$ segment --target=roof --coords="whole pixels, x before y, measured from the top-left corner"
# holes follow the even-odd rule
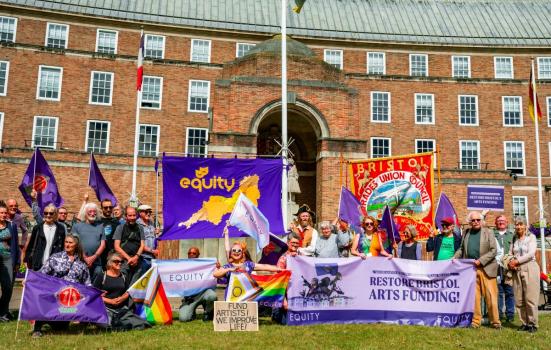
[[[295,36],[341,40],[477,46],[551,46],[551,1],[547,0],[307,0],[300,15],[291,11],[295,1],[289,0],[287,13],[288,34]],[[1,4],[124,20],[199,28],[275,34],[280,32],[280,0],[0,0]]]

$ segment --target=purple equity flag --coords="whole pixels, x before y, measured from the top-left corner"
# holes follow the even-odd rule
[[[445,218],[453,218],[456,227],[460,227],[457,214],[451,202],[447,196],[443,193],[441,193],[436,211],[435,216],[435,223],[438,229],[442,230],[441,224],[441,220]]]
[[[96,162],[95,158],[91,152],[90,157],[90,165],[89,178],[88,185],[93,188],[96,194],[97,199],[101,202],[105,199],[108,199],[112,202],[113,206],[117,206],[118,201],[105,180]]]
[[[392,246],[394,242],[398,242],[401,240],[398,226],[397,225],[390,210],[389,206],[386,206],[380,223],[379,224],[378,228],[386,233],[380,235],[384,241],[382,243],[386,251],[390,253],[393,248]]]
[[[281,159],[225,159],[165,156],[162,160],[163,172],[163,199],[164,231],[161,240],[208,238],[221,238],[226,223],[240,195],[244,194],[266,217],[270,225],[270,232],[280,235],[284,234],[281,201],[281,194],[283,163]],[[232,237],[246,235],[234,227],[229,226],[229,232]]]
[[[262,249],[262,255],[258,263],[265,264],[276,265],[279,259],[288,249],[287,243],[278,237],[270,233],[270,241],[268,245]]]
[[[353,193],[343,186],[342,185],[339,204],[338,215],[339,219],[345,220],[347,222],[357,230],[361,227],[361,220],[362,216],[361,205],[360,201],[355,197]]]
[[[102,291],[95,288],[67,281],[51,276],[30,270],[28,270],[25,281],[19,318],[21,320],[60,321],[75,321],[99,323],[105,324],[109,322],[105,306],[101,297]]]
[[[64,201],[59,192],[55,178],[47,162],[38,148],[36,148],[29,165],[19,186],[19,189],[28,205],[32,207],[32,202],[31,193],[33,189],[37,192],[37,203],[41,211],[49,204],[52,203],[58,208],[63,205]]]

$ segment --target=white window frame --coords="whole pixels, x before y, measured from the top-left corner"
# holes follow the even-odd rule
[[[481,159],[480,146],[480,141],[478,140],[459,140],[459,170],[480,170]],[[478,157],[477,161],[476,168],[472,169],[463,168],[462,155],[462,142],[471,142],[476,143],[477,147],[477,153]]]
[[[437,168],[437,158],[438,154],[436,152],[436,140],[434,139],[416,139],[414,140],[415,154],[424,153],[426,152],[419,152],[417,146],[417,142],[420,141],[428,141],[433,142],[433,151],[432,149],[433,155],[433,168]]]
[[[208,148],[209,132],[208,128],[186,127],[186,138],[185,155],[188,156],[189,152],[189,130],[204,130],[206,133],[206,137],[205,142],[206,140],[205,149],[205,154],[202,156],[207,157],[208,153]]]
[[[502,123],[503,127],[514,127],[512,128],[519,127],[523,127],[523,101],[522,96],[502,96]],[[504,101],[505,103],[505,98],[518,98],[519,102],[520,124],[516,125],[507,125],[505,122],[505,106]]]
[[[48,47],[54,49],[60,49],[56,47],[50,47],[48,46],[48,42],[49,26],[52,25],[57,25],[66,27],[66,34],[64,50],[68,48],[69,36],[70,26],[67,24],[60,23],[54,22],[47,22],[46,32],[45,37],[45,45],[43,46]]]
[[[415,93],[414,96],[414,112],[415,124],[424,125],[434,125],[435,123],[436,118],[435,99],[434,94],[420,93]],[[430,122],[419,122],[417,119],[417,96],[423,96],[421,95],[431,96],[432,104],[432,121]]]
[[[476,95],[458,95],[458,121],[460,126],[479,126],[479,115],[478,96]],[[461,97],[473,97],[475,98],[476,116],[476,123],[472,124],[468,124],[464,123],[461,122]]]
[[[4,91],[0,91],[0,96],[7,96],[8,86],[9,78],[10,62],[8,61],[0,61],[0,63],[6,63],[6,75],[5,80],[6,82],[4,87]]]
[[[328,52],[339,52],[340,54],[340,60],[338,69],[343,70],[344,68],[344,53],[342,49],[324,49],[324,62],[325,62],[333,66],[333,63],[329,63],[327,60]]]
[[[551,56],[542,56],[544,57],[539,57],[538,56],[537,61],[538,79],[545,80],[550,80],[551,78],[551,74],[550,72],[550,76],[544,77],[542,77],[541,71],[540,66],[541,68],[541,64],[540,62],[544,60],[549,60],[551,65]]]
[[[211,63],[211,59],[212,41],[209,39],[192,39],[191,42],[190,58],[190,62],[207,63]],[[208,42],[208,58],[206,62],[202,61],[194,61],[193,58],[194,43],[200,41]]]
[[[242,45],[251,45],[252,47],[252,48],[248,50],[250,50],[256,46],[257,45],[253,43],[243,42],[237,42],[236,45],[236,58],[243,57],[238,55],[239,53],[239,46]]]
[[[17,29],[18,23],[18,19],[17,17],[5,16],[0,16],[0,18],[5,18],[12,19],[16,20],[14,22],[14,28],[13,43],[17,42],[16,41]]]
[[[152,59],[164,59],[165,57],[166,38],[164,35],[152,34],[145,34],[144,39],[144,60],[145,58]],[[162,38],[162,53],[160,58],[156,57],[151,57],[146,55],[147,47],[147,39],[151,37],[158,37]]]
[[[98,28],[96,34],[96,43],[95,52],[98,52],[99,44],[99,35],[100,31],[115,33],[115,42],[114,53],[112,54],[116,55],[118,52],[118,36],[119,32],[116,30],[102,28]]]
[[[54,151],[57,147],[57,141],[59,125],[59,118],[57,117],[52,116],[36,115],[38,116],[34,116],[33,122],[32,137],[31,144],[32,148],[36,147],[35,143],[36,129],[37,118],[45,118],[54,119],[56,120],[54,134],[53,148],[49,148],[44,146],[37,146],[39,147],[47,149],[54,149]]]
[[[428,54],[409,54],[409,74],[411,77],[428,77],[429,75],[429,65]],[[415,56],[423,56],[425,57],[426,69],[425,75],[416,75],[414,76],[412,73],[412,57]]]
[[[158,130],[157,137],[157,143],[156,145],[155,156],[158,156],[159,152],[161,137],[161,126],[158,124],[146,124],[140,123],[138,129],[139,130],[141,130],[141,126],[148,126],[157,127],[157,132]],[[138,147],[138,155],[141,157],[151,157],[153,156],[140,155],[139,152],[139,145]],[[139,142],[139,136],[138,138],[138,144]]]
[[[370,121],[374,123],[391,123],[391,94],[390,92],[380,91],[371,91],[370,96]],[[388,120],[374,120],[373,107],[373,96],[375,93],[384,94],[388,95]]]
[[[5,117],[5,113],[4,112],[0,112],[0,148],[2,147],[3,129],[4,121]]]
[[[210,108],[210,81],[206,80],[190,80],[188,86],[188,104],[187,108],[188,112],[193,113],[208,113],[208,109]],[[207,105],[207,109],[206,111],[192,110],[191,107],[191,92],[192,82],[205,82],[208,84]]]
[[[107,106],[111,106],[113,102],[113,94],[114,86],[115,74],[114,72],[98,71],[91,71],[90,79],[89,94],[89,104],[96,105]],[[109,74],[111,75],[110,96],[108,105],[107,103],[92,102],[92,95],[93,81],[94,73],[104,73]]]
[[[526,217],[525,218],[528,223],[529,214],[528,207],[528,197],[526,196],[512,196],[512,213],[514,218],[516,216],[514,212],[514,199],[517,198],[522,198],[524,202],[525,208]]]
[[[376,75],[386,75],[386,56],[385,52],[373,51],[366,53],[367,70],[366,72],[367,74]],[[369,54],[382,54],[383,62],[383,71],[381,74],[377,73],[370,73],[369,67]]]
[[[453,55],[452,57],[451,55],[452,73],[452,77],[455,78],[465,79],[466,78],[471,78],[471,63],[470,56],[462,55]],[[456,76],[456,74],[454,60],[456,58],[467,58],[468,71],[468,75],[466,77],[460,76],[462,77]]]
[[[495,56],[494,59],[494,75],[495,79],[514,79],[514,60],[512,56]],[[497,60],[501,58],[505,58],[510,59],[511,69],[511,76],[509,77],[498,77],[497,72]]]
[[[160,93],[159,107],[145,107],[141,105],[140,104],[140,108],[145,109],[157,110],[161,110],[162,108],[163,92],[163,88],[164,80],[162,76],[158,76],[144,75],[143,77],[143,81],[145,81],[145,78],[159,78],[160,80],[160,89],[159,93]],[[146,84],[142,83],[142,96],[143,96],[144,85]],[[144,102],[143,98],[142,97],[141,104],[142,103]]]
[[[107,133],[106,148],[105,153],[100,153],[103,154],[107,154],[109,153],[110,139],[111,123],[110,121],[102,120],[97,120],[93,119],[91,120],[87,120],[86,127],[86,133],[84,149],[85,152],[89,152],[88,150],[89,132],[90,124],[91,122],[100,123],[107,123]]]
[[[525,145],[524,141],[508,140],[504,141],[503,140],[504,161],[504,170],[508,171],[507,166],[507,143],[520,143],[522,147],[522,174],[520,174],[516,173],[517,176],[526,176],[526,164],[525,149]]]
[[[392,155],[392,139],[387,137],[370,137],[370,158],[374,159],[373,152],[374,145],[373,142],[375,140],[388,140],[389,142],[389,153],[387,156],[381,157],[376,158],[384,158],[391,157]]]
[[[48,66],[44,65],[39,65],[38,79],[36,93],[36,99],[38,100],[51,101],[60,101],[61,99],[62,90],[63,72],[63,67]],[[44,68],[49,69],[55,69],[60,70],[59,87],[59,91],[58,98],[52,98],[40,97],[41,74],[41,70]]]

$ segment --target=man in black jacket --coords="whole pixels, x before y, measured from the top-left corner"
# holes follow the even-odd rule
[[[106,247],[102,255],[102,266],[105,271],[107,259],[108,254],[114,251],[114,242],[113,238],[115,230],[119,224],[119,220],[113,217],[113,203],[108,199],[104,199],[101,203],[102,216],[101,221],[103,228],[106,240]]]
[[[452,258],[455,252],[459,249],[461,242],[461,237],[454,233],[454,222],[453,218],[443,218],[441,222],[442,229],[440,234],[435,236],[434,231],[432,231],[427,242],[426,248],[427,252],[434,251],[433,256],[433,260],[448,260]]]

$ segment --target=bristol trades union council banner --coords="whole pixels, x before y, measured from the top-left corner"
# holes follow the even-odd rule
[[[284,234],[281,203],[282,171],[283,167],[281,159],[226,159],[179,157],[164,156],[162,161],[163,177],[163,212],[165,223],[165,230],[160,239],[165,240],[207,238],[222,238],[223,230],[241,192],[266,216],[270,223],[271,232],[275,234]],[[230,235],[235,236],[245,235],[235,228],[229,226]]]
[[[288,325],[305,325],[327,323],[383,323],[451,327],[468,327],[471,323],[474,309],[475,295],[475,270],[472,260],[420,261],[374,257],[363,260],[358,258],[344,259],[331,259],[313,258],[297,256],[288,258],[287,266],[292,272],[290,283],[287,291],[288,303]]]
[[[404,156],[372,159],[361,161],[353,161],[350,165],[350,185],[352,192],[360,201],[362,208],[369,215],[381,220],[386,204],[390,207],[401,231],[408,225],[416,226],[419,239],[428,238],[434,219],[433,181],[432,152]]]

